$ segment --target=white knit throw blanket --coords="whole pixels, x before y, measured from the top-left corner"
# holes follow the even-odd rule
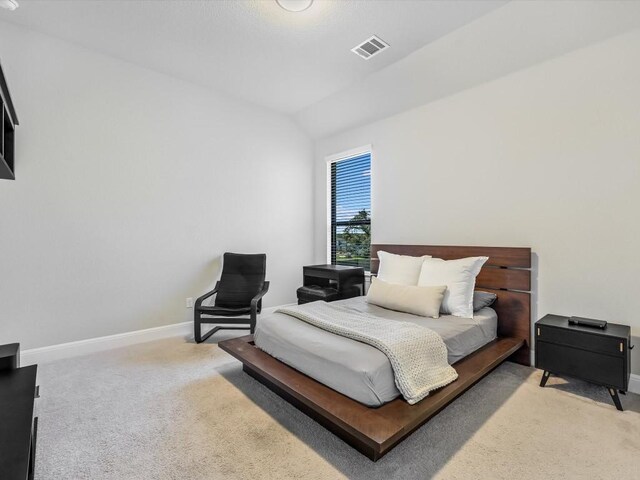
[[[447,348],[440,335],[430,329],[407,322],[391,320],[353,310],[341,305],[319,301],[297,306],[279,308],[277,312],[289,315],[329,332],[371,345],[385,354],[388,358],[394,371],[395,383],[398,389],[409,404],[415,404],[427,396],[429,392],[453,382],[458,376],[457,371],[447,363]]]

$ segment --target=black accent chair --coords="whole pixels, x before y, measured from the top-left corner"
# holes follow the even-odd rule
[[[238,330],[249,328],[252,335],[255,329],[257,314],[261,312],[262,298],[267,292],[269,287],[269,282],[265,281],[266,269],[266,254],[238,254],[226,252],[223,257],[223,268],[220,280],[216,283],[215,288],[197,299],[194,309],[194,336],[197,343],[203,342],[220,329]],[[216,326],[202,336],[201,324],[241,324],[245,326]],[[216,294],[214,306],[202,306],[203,301]]]

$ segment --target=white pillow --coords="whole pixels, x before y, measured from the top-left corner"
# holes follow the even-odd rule
[[[378,273],[378,278],[388,283],[403,285],[408,285],[417,286],[423,261],[431,256],[427,255],[419,257],[393,254],[383,251],[378,251],[378,257],[380,262]]]
[[[441,312],[461,317],[473,318],[473,294],[475,286],[475,279],[488,257],[482,256],[445,261],[437,258],[424,259],[418,282],[418,286],[429,286],[446,285],[447,287],[441,307]]]
[[[388,283],[375,277],[371,277],[371,284],[367,296],[367,302],[384,308],[426,317],[438,318],[441,305],[446,288],[446,286],[430,286],[426,287],[402,285]]]

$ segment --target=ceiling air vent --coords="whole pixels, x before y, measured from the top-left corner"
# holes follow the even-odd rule
[[[376,55],[383,50],[389,47],[389,45],[378,37],[374,35],[365,41],[361,44],[353,48],[352,51],[361,57],[367,60]]]

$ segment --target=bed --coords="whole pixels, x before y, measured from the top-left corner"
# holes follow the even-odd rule
[[[398,245],[372,245],[372,257],[376,258],[378,250],[401,254],[418,256],[427,254],[446,259],[480,256],[490,257],[477,278],[476,288],[495,293],[498,298],[492,309],[487,308],[475,314],[473,319],[452,318],[430,319],[427,326],[441,335],[447,346],[449,361],[459,374],[456,381],[431,393],[428,397],[411,406],[400,397],[394,383],[393,373],[385,355],[374,347],[329,333],[283,314],[277,314],[261,319],[256,335],[261,348],[257,348],[255,335],[220,342],[220,347],[241,361],[244,370],[374,461],[380,458],[466,390],[507,359],[530,366],[530,279],[531,253],[529,248]],[[343,301],[352,308],[389,316],[406,321],[426,321],[412,315],[389,311],[368,304],[362,297]],[[371,272],[377,272],[377,260],[372,260]]]
[[[395,384],[393,369],[386,355],[374,347],[320,329],[283,313],[275,313],[267,317],[262,318],[256,329],[254,340],[256,346],[273,357],[331,388],[367,406],[378,407],[401,395]],[[440,335],[447,346],[449,364],[453,364],[496,338],[497,334],[497,314],[492,308],[485,308],[475,313],[474,318],[462,318],[444,314],[438,319],[421,317],[391,310],[368,304],[365,297],[356,297],[336,302],[356,311],[390,319],[412,323],[429,328]]]

